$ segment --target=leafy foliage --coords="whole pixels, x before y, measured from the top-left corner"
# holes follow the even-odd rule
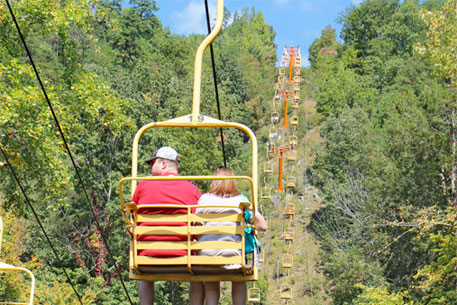
[[[163,28],[155,13],[158,8],[155,0],[132,0],[127,8],[117,0],[73,1],[25,0],[13,2],[13,9],[38,69],[48,96],[79,170],[76,174],[32,68],[23,49],[5,2],[0,2],[0,110],[3,114],[0,119],[1,145],[17,174],[59,254],[63,265],[58,264],[50,249],[46,246],[17,186],[7,167],[1,168],[0,191],[4,212],[24,225],[23,229],[9,228],[13,235],[16,229],[24,234],[23,243],[16,243],[8,237],[4,245],[7,260],[18,265],[28,265],[37,276],[39,291],[36,296],[37,302],[43,304],[73,304],[79,302],[62,273],[62,267],[67,270],[85,304],[129,304],[108,252],[109,247],[121,269],[121,275],[132,298],[136,301],[136,283],[128,280],[127,265],[128,240],[118,202],[118,181],[129,174],[132,138],[137,129],[145,124],[185,115],[191,112],[192,81],[194,52],[203,38],[200,34],[187,37],[173,36],[168,29]],[[261,13],[246,10],[236,14],[231,24],[226,23],[222,34],[215,43],[219,90],[224,120],[242,122],[255,130],[263,122],[266,101],[272,94],[271,87],[276,59],[273,29],[265,21]],[[177,128],[172,130],[154,130],[143,137],[140,144],[140,159],[148,158],[156,148],[165,145],[175,146],[182,157],[182,174],[209,174],[223,162],[217,130],[185,130]],[[228,131],[226,145],[228,162],[238,174],[244,174],[250,161],[245,148],[249,146],[248,139],[239,132]],[[157,302],[161,304],[186,304],[188,300],[188,283],[156,283]],[[215,97],[209,56],[205,56],[202,90],[202,113],[216,117]],[[7,278],[8,285],[0,289],[0,293],[21,296],[22,289],[11,284],[18,278]],[[146,175],[149,170],[141,163],[140,172]],[[16,245],[22,249],[8,250]],[[201,184],[202,192],[208,186]]]

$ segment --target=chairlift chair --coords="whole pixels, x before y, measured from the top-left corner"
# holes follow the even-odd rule
[[[282,76],[286,75],[285,74],[285,68],[284,67],[280,67],[279,71],[279,75]]]
[[[298,142],[298,137],[295,135],[291,135],[289,138],[289,145],[292,146],[296,146]]]
[[[279,122],[279,113],[275,111],[276,112],[272,112],[271,115],[271,120],[273,124],[275,124]]]
[[[290,285],[284,284],[280,286],[280,298],[283,299],[292,299],[292,287]]]
[[[292,103],[291,107],[293,110],[297,110],[299,107],[299,101],[298,99],[294,99]]]
[[[248,304],[260,304],[261,298],[261,294],[260,289],[256,287],[253,287],[248,289],[247,294]]]
[[[244,212],[250,206],[254,214],[258,208],[257,193],[258,189],[257,140],[254,133],[246,126],[240,123],[223,121],[200,114],[201,72],[204,51],[214,39],[222,27],[224,6],[223,0],[217,0],[216,24],[212,31],[199,47],[195,59],[195,66],[192,113],[187,115],[160,122],[152,122],[140,128],[133,139],[132,152],[132,167],[131,176],[120,179],[120,203],[122,215],[127,224],[126,229],[130,239],[129,262],[129,279],[139,280],[156,281],[162,280],[167,281],[256,281],[258,277],[258,269],[254,262],[254,253],[245,253],[244,230],[249,225],[245,223]],[[143,134],[152,128],[235,128],[244,132],[250,138],[251,152],[251,176],[205,176],[201,175],[189,176],[138,176],[139,148],[140,139]],[[222,180],[229,179],[248,182],[250,191],[251,203],[240,203],[239,212],[220,214],[195,214],[191,211],[199,206],[185,205],[157,204],[152,203],[139,206],[126,198],[123,183],[131,183],[130,196],[135,192],[138,181],[151,180],[174,181],[178,180],[197,181],[208,181],[217,179]],[[143,256],[137,251],[146,250],[153,250],[166,251],[171,249],[176,250],[184,250],[188,255],[169,258],[160,258],[152,256]],[[194,255],[195,251],[204,249],[239,249],[242,256],[208,256]],[[192,237],[209,234],[236,234],[241,236],[241,241],[202,241],[196,240]],[[139,235],[150,235],[154,236],[169,235],[185,236],[182,241],[156,241],[152,242],[139,240]],[[180,213],[168,214],[145,214],[140,211],[144,208],[175,209]],[[207,222],[228,222],[238,223],[233,226],[199,226],[195,224]],[[241,266],[229,271],[223,267],[228,264]],[[144,223],[154,223],[154,226],[140,225]],[[180,226],[172,226],[176,223],[184,223]]]
[[[277,91],[283,91],[284,89],[284,83],[282,82],[276,84]]]
[[[268,174],[272,174],[273,172],[273,164],[272,160],[267,160],[266,162],[265,160],[264,167],[264,173]]]
[[[294,229],[291,227],[287,227],[286,229],[285,227],[284,234],[284,240],[287,241],[293,241],[294,239]]]
[[[301,66],[301,57],[297,57],[295,60],[295,65],[299,67]]]
[[[290,203],[286,203],[285,210],[285,215],[289,216],[293,216],[295,212],[295,207],[294,203],[288,202]]]
[[[269,133],[270,141],[273,141],[277,139],[278,137],[278,131],[276,127],[270,127],[269,129]]]
[[[298,85],[301,81],[301,77],[299,75],[295,75],[294,78],[294,83]]]
[[[298,99],[300,99],[300,91],[295,91],[294,94],[294,99],[300,100]]]
[[[291,120],[290,124],[293,126],[297,126],[298,124],[298,117],[297,115],[293,115],[291,116]]]
[[[286,187],[289,188],[295,188],[296,186],[296,177],[294,176],[289,176],[286,181]]]
[[[287,160],[290,161],[296,161],[297,159],[297,150],[290,150],[288,153]]]
[[[261,189],[261,199],[266,199],[270,200],[271,198],[271,188],[266,186]]]
[[[298,66],[299,67],[296,66],[294,70],[294,74],[297,76],[300,76],[301,72],[301,68]]]
[[[290,269],[293,268],[293,256],[287,253],[288,254],[284,254],[282,258],[282,268]]]

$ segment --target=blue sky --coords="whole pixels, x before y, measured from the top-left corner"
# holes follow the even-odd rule
[[[281,54],[284,46],[299,46],[302,54],[302,65],[307,65],[307,59],[308,49],[312,42],[321,35],[321,31],[325,26],[330,25],[337,30],[338,38],[341,27],[337,20],[341,13],[351,6],[359,4],[362,0],[225,0],[224,5],[233,13],[247,7],[250,8],[255,7],[256,11],[260,11],[268,24],[272,25],[276,33],[275,42],[278,46],[278,58]],[[197,33],[207,33],[204,5],[204,0],[156,0],[159,10],[157,14],[164,27],[168,27],[173,34],[186,35]],[[215,12],[216,0],[208,0],[210,12]],[[212,13],[211,24],[214,25],[214,17]]]

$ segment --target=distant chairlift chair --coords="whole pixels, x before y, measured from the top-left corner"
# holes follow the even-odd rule
[[[248,304],[258,304],[262,303],[260,301],[260,289],[254,286],[254,287],[248,289],[247,294]]]
[[[283,299],[292,299],[292,287],[290,285],[284,284],[280,286],[280,298]]]
[[[264,199],[271,200],[271,188],[270,188],[266,186],[261,189],[261,199]]]
[[[294,240],[294,229],[290,227],[287,227],[284,231],[284,239],[285,241],[289,241],[293,242]]]
[[[271,120],[273,124],[275,124],[279,122],[279,113],[277,112],[272,112],[271,115]]]
[[[286,204],[285,209],[285,215],[288,216],[294,216],[295,212],[295,207],[294,203],[289,202],[289,203]]]
[[[293,115],[291,116],[291,120],[290,124],[293,126],[297,126],[298,124],[298,117],[297,115]]]
[[[297,150],[292,150],[288,152],[287,160],[290,161],[296,161],[297,159]]]
[[[288,176],[286,183],[286,187],[291,188],[296,188],[296,177],[294,176],[290,176],[289,178]]]
[[[284,254],[282,260],[282,268],[290,269],[293,268],[293,257],[292,255],[287,253],[288,254]]]
[[[264,173],[268,174],[272,174],[273,172],[273,164],[272,160],[267,160],[266,162],[265,160],[264,167]]]
[[[298,142],[298,137],[295,135],[291,135],[289,138],[289,146],[296,146]]]

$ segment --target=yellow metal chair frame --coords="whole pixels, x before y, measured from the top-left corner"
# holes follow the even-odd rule
[[[286,202],[285,210],[285,214],[288,215],[293,216],[295,213],[295,207],[294,203],[289,203],[291,202],[287,203]]]
[[[248,289],[247,294],[248,304],[260,304],[261,302],[261,293],[260,289],[254,286],[254,287]]]
[[[264,164],[264,173],[268,174],[272,174],[273,172],[273,164],[272,160],[266,160]]]
[[[290,124],[293,126],[297,126],[298,124],[298,117],[297,115],[293,115],[291,116],[291,120]]]
[[[284,231],[284,240],[289,241],[293,241],[294,239],[294,229],[289,227],[287,227]]]
[[[270,141],[273,141],[278,138],[278,131],[276,127],[270,127],[269,129],[269,133]]]
[[[271,115],[271,120],[273,124],[275,124],[279,122],[279,113],[277,112],[272,112]]]
[[[266,186],[261,189],[261,199],[269,199],[270,201],[271,197],[271,188]]]
[[[300,57],[296,57],[295,61],[295,65],[299,67],[301,66],[301,57],[299,56]]]
[[[300,76],[295,74],[294,79],[294,83],[299,84],[301,81],[301,77]]]
[[[299,101],[294,99],[292,103],[291,108],[295,110],[299,108]]]
[[[288,269],[293,268],[293,256],[289,254],[284,254],[282,260],[282,268],[286,268]]]
[[[15,266],[1,262],[0,263],[0,272],[7,271],[22,272],[27,273],[31,280],[30,290],[30,294],[29,301],[27,302],[20,302],[4,301],[0,301],[0,304],[17,304],[32,305],[33,303],[35,287],[35,278],[33,274],[29,269]],[[1,250],[1,244],[3,232],[3,222],[1,216],[0,219],[0,252]]]
[[[277,82],[280,83],[284,82],[284,75],[278,75],[278,77]]]
[[[298,141],[298,137],[295,135],[291,135],[289,138],[289,144],[290,146],[294,146],[297,145]]]
[[[294,70],[295,75],[300,76],[301,72],[301,68],[298,66],[299,67],[295,67],[295,72]]]
[[[291,188],[295,188],[296,186],[296,177],[294,176],[290,176],[289,178],[288,176],[286,183],[286,187]]]
[[[280,286],[280,298],[283,299],[292,299],[292,287],[290,285],[284,284]]]
[[[297,159],[297,150],[291,150],[288,152],[287,159],[289,161],[296,161]]]
[[[241,179],[249,182],[251,189],[252,207],[253,213],[257,211],[258,175],[257,141],[253,132],[245,125],[238,123],[222,121],[200,114],[200,103],[202,68],[202,61],[204,52],[220,31],[222,27],[224,6],[224,0],[217,0],[216,24],[212,31],[203,41],[197,51],[195,60],[192,114],[161,122],[153,122],[142,127],[135,135],[132,148],[132,168],[131,177],[127,177],[120,180],[120,199],[123,216],[127,223],[126,227],[131,239],[129,255],[130,278],[138,280],[201,281],[239,281],[258,280],[258,270],[254,263],[249,266],[246,262],[246,255],[244,247],[244,229],[246,225],[241,214],[207,214],[208,218],[190,213],[195,206],[171,205],[154,205],[152,202],[150,207],[156,208],[160,207],[186,209],[187,213],[174,215],[162,214],[146,215],[138,213],[138,206],[134,203],[125,200],[122,186],[124,182],[131,181],[131,194],[134,194],[138,180],[202,180],[225,179]],[[140,138],[147,130],[160,127],[171,128],[236,128],[246,133],[250,139],[252,156],[251,177],[245,176],[232,176],[228,177],[214,176],[156,176],[138,177],[137,173],[138,161],[138,149]],[[188,256],[166,259],[137,256],[137,250],[141,248],[155,250],[183,249],[187,250]],[[231,242],[200,242],[191,240],[191,236],[201,234],[239,234],[243,237],[241,243]],[[136,236],[140,234],[157,235],[187,235],[187,239],[184,243],[174,242],[138,242]],[[243,255],[236,257],[229,257],[215,256],[209,257],[191,255],[193,250],[204,249],[240,249]],[[234,221],[241,222],[240,226],[215,227],[207,226],[194,226],[193,222],[203,222],[206,221]],[[183,222],[187,225],[177,227],[157,226],[136,226],[140,222],[149,221],[152,219],[156,222]],[[227,264],[241,264],[237,274],[231,274],[225,269],[214,271],[214,266],[221,266]],[[141,205],[142,208],[149,205]]]
[[[284,87],[284,85],[281,81],[281,83],[277,83],[276,89],[278,92],[283,91]]]

